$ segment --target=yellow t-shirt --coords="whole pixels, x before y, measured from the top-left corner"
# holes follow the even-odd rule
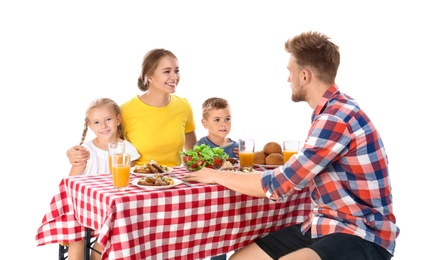
[[[144,103],[136,96],[121,106],[122,119],[122,123],[125,139],[132,143],[137,149],[141,156],[135,163],[139,165],[145,164],[152,160],[156,160],[159,164],[169,166],[176,166],[181,165],[181,158],[179,152],[183,151],[185,140],[185,134],[195,130],[195,123],[191,106],[186,99],[171,94],[171,101],[166,107],[153,107]]]

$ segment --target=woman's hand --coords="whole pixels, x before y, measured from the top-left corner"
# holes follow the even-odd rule
[[[66,154],[71,164],[75,166],[79,166],[85,164],[88,159],[90,158],[90,154],[89,151],[87,151],[85,147],[78,145],[76,145],[67,150]]]

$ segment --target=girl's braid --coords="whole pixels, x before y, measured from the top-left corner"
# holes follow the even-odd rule
[[[79,145],[82,145],[84,143],[85,139],[88,129],[88,120],[89,119],[85,118],[85,122],[83,131],[81,140]]]

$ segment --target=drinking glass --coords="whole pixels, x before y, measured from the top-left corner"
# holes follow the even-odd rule
[[[297,140],[285,140],[287,141],[283,141],[283,150],[284,164],[288,161],[290,157],[298,152],[299,148],[299,143],[301,143]]]
[[[252,167],[253,165],[254,158],[255,144],[255,140],[252,138],[243,138],[239,139],[239,155],[240,167]]]
[[[129,183],[130,179],[131,157],[129,153],[115,153],[111,155],[112,163],[112,175],[114,188],[118,190],[123,191],[127,190]]]
[[[123,142],[112,142],[108,143],[108,156],[109,170],[111,174],[112,172],[112,155],[115,154],[123,154],[125,151],[125,143]]]

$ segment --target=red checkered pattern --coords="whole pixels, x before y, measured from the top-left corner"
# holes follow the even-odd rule
[[[51,209],[44,217],[36,236],[37,245],[82,239],[84,235],[84,225],[98,232],[99,242],[104,248],[102,259],[200,259],[228,252],[249,244],[258,237],[291,224],[301,222],[306,218],[312,207],[307,190],[294,193],[286,203],[277,203],[265,198],[258,198],[238,193],[219,185],[208,185],[193,183],[195,187],[188,187],[182,184],[173,188],[164,190],[145,190],[130,184],[129,190],[122,192],[113,190],[111,174],[79,176],[64,178],[59,186],[60,193],[54,197],[50,205]],[[188,172],[182,167],[175,167],[173,172],[178,176]]]

